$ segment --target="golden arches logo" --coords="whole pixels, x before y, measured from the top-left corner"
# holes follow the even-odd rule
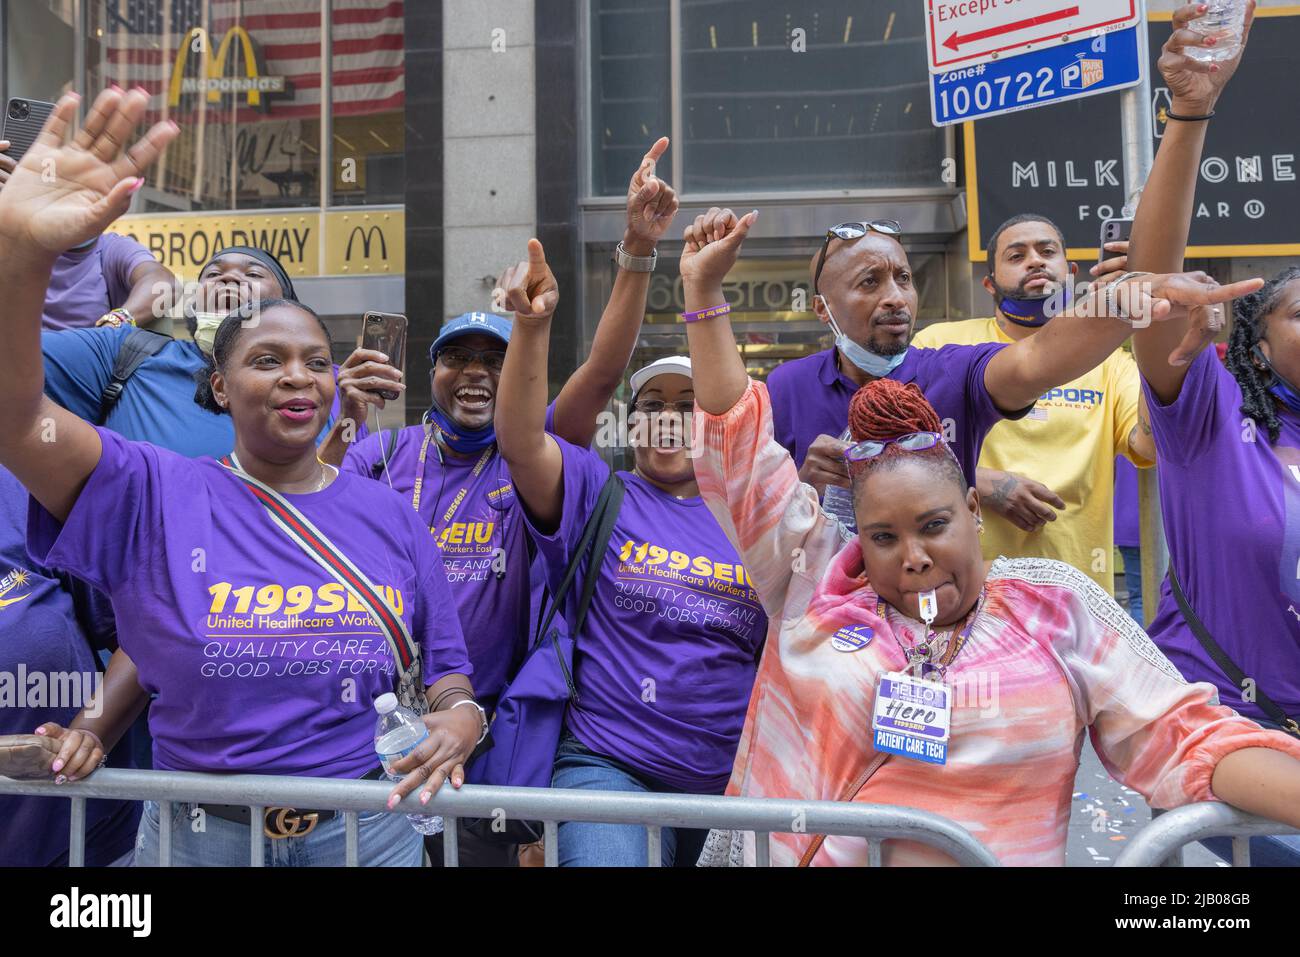
[[[246,95],[249,106],[265,108],[263,94],[285,92],[285,77],[263,75],[257,50],[246,28],[237,25],[227,29],[214,57],[210,35],[204,27],[194,27],[188,33],[178,49],[168,88],[168,105],[178,107],[182,93],[205,93],[209,103],[219,103],[223,94]],[[245,76],[225,77],[227,60],[237,41]],[[192,51],[200,55],[200,76],[186,78],[185,69]]]

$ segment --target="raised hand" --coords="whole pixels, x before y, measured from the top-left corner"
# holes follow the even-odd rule
[[[1248,0],[1240,48],[1233,58],[1215,63],[1198,61],[1186,55],[1186,48],[1214,46],[1216,41],[1189,29],[1189,24],[1208,10],[1205,3],[1190,4],[1179,8],[1173,13],[1173,32],[1164,45],[1157,66],[1170,92],[1174,111],[1184,115],[1202,115],[1211,111],[1224,87],[1236,71],[1244,54],[1255,11],[1255,0]]]
[[[528,259],[506,270],[498,281],[499,299],[504,309],[514,312],[516,322],[537,323],[548,321],[558,305],[559,294],[557,282],[546,261],[542,244],[535,238],[528,241]]]
[[[81,128],[69,142],[64,143],[79,99],[75,93],[60,98],[38,137],[0,192],[0,241],[8,253],[27,251],[52,256],[92,240],[128,209],[131,195],[143,185],[142,175],[177,134],[179,128],[170,121],[157,124],[127,151],[125,145],[147,110],[149,96],[142,90],[108,89],[95,100]]]
[[[399,394],[406,390],[402,371],[388,363],[389,357],[377,351],[359,348],[351,353],[345,362],[340,365],[337,381],[337,388],[341,401],[341,418],[349,418],[358,425],[366,421],[368,408],[372,405],[382,410],[387,402],[380,392],[394,392]]]
[[[675,190],[656,176],[656,164],[667,150],[670,142],[667,137],[661,137],[651,146],[629,184],[627,199],[627,230],[624,240],[624,250],[631,255],[649,255],[670,226],[679,206]]]
[[[684,247],[679,267],[683,281],[698,286],[720,285],[737,260],[741,246],[758,216],[758,211],[754,210],[738,218],[732,210],[713,207],[706,213],[699,216],[684,231]]]

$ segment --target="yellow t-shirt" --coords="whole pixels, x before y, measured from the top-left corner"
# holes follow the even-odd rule
[[[1067,507],[1037,532],[1027,533],[990,510],[984,511],[985,533],[982,538],[985,557],[1041,557],[1064,561],[1085,572],[1113,596],[1113,509],[1115,456],[1123,454],[1141,469],[1153,465],[1129,447],[1129,436],[1137,423],[1140,388],[1139,375],[1132,355],[1119,348],[1098,367],[1066,385],[1049,391],[1022,420],[997,422],[986,437],[978,464],[982,468],[1013,472],[1042,483],[1059,495]],[[1011,343],[993,318],[936,323],[922,330],[912,341],[915,346],[934,348],[950,344]]]

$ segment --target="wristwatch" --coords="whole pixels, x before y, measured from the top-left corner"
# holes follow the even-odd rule
[[[448,710],[457,706],[469,704],[476,708],[479,713],[481,722],[481,734],[475,745],[481,744],[487,736],[489,729],[489,722],[485,710],[475,700],[468,698],[464,698],[454,703]]]
[[[634,272],[653,272],[657,263],[657,249],[652,251],[651,256],[634,256],[627,253],[621,241],[617,244],[613,258],[620,268]]]

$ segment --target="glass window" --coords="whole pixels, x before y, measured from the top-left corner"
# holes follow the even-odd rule
[[[405,202],[405,117],[404,22],[402,4],[370,0],[332,0],[332,97],[333,205],[392,204]]]
[[[5,49],[0,50],[0,63],[5,73],[3,85],[6,97],[22,98],[52,102],[73,87],[75,37],[73,4],[69,2],[40,2],[26,0],[20,3],[8,3],[3,11]]]
[[[794,5],[785,0],[682,0],[684,174],[686,191],[731,191],[756,188],[791,190],[939,185],[945,135],[930,123],[923,4],[914,0],[822,0]]]
[[[630,176],[655,138],[671,133],[669,0],[591,0],[591,119],[593,134],[592,195],[623,195]],[[671,168],[671,147],[658,166],[665,172]]]
[[[90,92],[110,84],[144,87],[152,96],[150,119],[171,118],[181,126],[181,134],[147,176],[149,210],[253,209],[320,205],[321,18],[319,0],[100,0],[89,5],[86,59]]]

